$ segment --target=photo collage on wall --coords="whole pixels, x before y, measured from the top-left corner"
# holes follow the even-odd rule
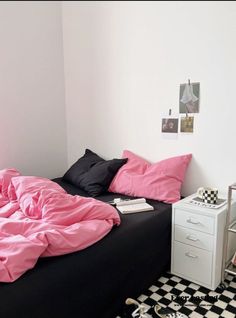
[[[180,131],[182,133],[193,133],[194,129],[194,113],[199,113],[199,108],[200,86],[200,82],[194,83],[189,82],[185,84],[180,84],[179,97],[179,115],[175,116],[171,115],[171,110],[169,110],[169,116],[163,117],[162,122],[161,129],[162,133],[168,133],[176,134]]]

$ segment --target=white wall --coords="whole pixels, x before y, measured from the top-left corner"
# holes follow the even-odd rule
[[[170,156],[187,153],[193,153],[193,159],[182,190],[184,195],[191,193],[202,185],[216,186],[225,192],[229,183],[236,181],[236,152],[234,142],[236,131],[235,81],[236,67],[236,2],[102,2],[63,2],[63,22],[66,98],[68,130],[68,147],[69,165],[83,153],[85,147],[89,147],[93,150],[106,157],[120,156],[123,149],[129,149],[152,161],[157,161]],[[178,113],[179,84],[186,82],[189,78],[194,82],[200,82],[200,113],[195,116],[194,134],[180,134],[176,140],[165,140],[160,132],[162,114],[167,113],[169,108]]]
[[[8,167],[14,167],[20,170],[23,174],[38,175],[48,177],[62,175],[67,165],[66,132],[64,88],[62,29],[61,4],[57,2],[40,2],[34,1],[18,2],[0,2],[0,169]]]

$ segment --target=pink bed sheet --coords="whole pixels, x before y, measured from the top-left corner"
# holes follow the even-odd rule
[[[21,176],[17,170],[13,169],[0,170],[0,282],[13,282],[29,269],[34,267],[39,257],[60,255],[80,250],[89,246],[101,239],[111,230],[113,226],[120,224],[120,218],[115,208],[103,202],[90,198],[69,195],[57,184],[49,179],[29,176]]]

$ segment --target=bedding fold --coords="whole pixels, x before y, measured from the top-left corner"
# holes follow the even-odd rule
[[[90,198],[81,197],[77,195],[73,196],[69,194],[56,183],[48,179],[44,178],[29,176],[21,176],[17,170],[13,169],[0,170],[0,282],[13,282],[25,272],[35,265],[39,257],[62,255],[83,249],[93,244],[102,238],[111,230],[113,226],[120,224],[120,218],[118,213],[115,208],[103,202]]]

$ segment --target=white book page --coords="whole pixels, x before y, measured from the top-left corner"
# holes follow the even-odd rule
[[[154,210],[154,208],[150,205],[149,204],[144,202],[145,203],[140,203],[132,205],[130,203],[129,205],[117,206],[117,208],[120,212],[125,214],[128,213],[132,213],[146,211]]]
[[[117,208],[119,206],[133,205],[143,203],[147,202],[146,201],[146,199],[144,198],[139,198],[141,199],[126,200],[116,203]]]

